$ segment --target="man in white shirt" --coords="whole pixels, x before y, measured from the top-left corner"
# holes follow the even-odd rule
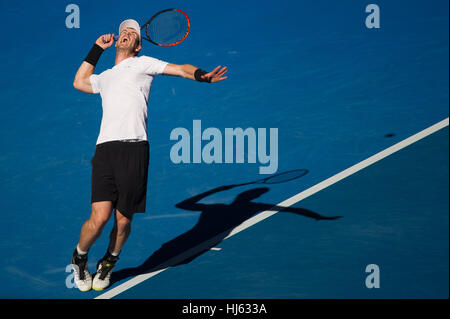
[[[135,20],[129,19],[122,22],[119,28],[119,36],[115,44],[116,54],[114,67],[105,71],[98,75],[94,74],[94,68],[102,52],[114,44],[114,34],[106,34],[99,37],[90,52],[77,71],[73,84],[76,89],[88,93],[101,93],[103,113],[95,154],[92,160],[92,190],[91,199],[92,209],[90,217],[83,225],[78,244],[73,253],[72,262],[74,269],[75,282],[81,291],[102,290],[109,286],[111,273],[120,252],[130,233],[133,213],[145,212],[149,149],[147,134],[147,108],[151,84],[155,75],[172,75],[202,82],[215,83],[226,79],[227,68],[219,66],[209,73],[189,64],[177,65],[146,56],[137,56],[142,48],[139,24]],[[106,255],[97,263],[97,271],[93,279],[87,268],[87,259],[88,251],[99,236],[115,209],[115,223],[110,235],[110,242]]]

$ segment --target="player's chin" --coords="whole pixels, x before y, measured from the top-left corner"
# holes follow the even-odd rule
[[[117,44],[117,47],[122,50],[129,51],[133,50],[132,49],[132,45],[128,42],[121,42]]]

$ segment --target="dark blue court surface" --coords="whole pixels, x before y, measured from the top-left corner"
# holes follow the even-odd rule
[[[172,268],[121,294],[117,298],[357,298],[441,298],[448,295],[449,264],[448,229],[448,128],[439,132],[346,179],[230,238],[219,245],[221,251],[210,251],[189,264]],[[366,274],[365,269],[368,264],[378,264],[380,271],[380,289],[368,289],[365,284]],[[342,219],[318,222],[302,215],[309,211],[332,216],[342,215]]]
[[[138,1],[116,3],[78,0],[80,11],[80,29],[67,29],[65,24],[67,4],[60,1],[0,3],[0,25],[15,38],[2,43],[0,85],[1,89],[0,220],[0,298],[93,298],[105,295],[95,292],[82,293],[71,287],[70,261],[82,224],[90,215],[90,167],[102,115],[100,97],[77,92],[72,85],[74,75],[93,43],[102,34],[116,32],[120,21],[132,17],[142,23],[158,10],[175,6],[189,13],[192,25],[190,36],[181,44],[168,49],[145,44],[142,54],[179,64],[189,63],[210,71],[218,65],[229,66],[228,80],[212,85],[171,77],[157,77],[153,83],[149,105],[150,164],[146,214],[135,215],[132,233],[117,264],[111,291],[127,285],[115,298],[448,298],[449,240],[448,205],[448,110],[449,100],[448,1],[374,1],[381,9],[381,29],[367,29],[365,23],[367,1],[191,1]],[[278,173],[295,169],[308,169],[306,176],[281,184],[226,187],[259,179],[259,163],[225,164],[174,164],[170,158],[172,129],[183,127],[192,132],[193,120],[201,120],[202,128],[278,128]],[[228,232],[273,204],[277,204],[447,118],[447,124],[430,135],[222,241]],[[111,222],[89,253],[90,271],[106,250]],[[380,272],[380,288],[366,289],[366,265],[377,264]],[[113,67],[115,51],[109,48],[102,56],[95,73]],[[217,238],[209,245],[216,249],[190,256],[190,249],[212,237]],[[135,276],[162,269],[168,264],[172,266],[137,285],[132,285]],[[319,217],[343,216],[339,219],[315,221]]]

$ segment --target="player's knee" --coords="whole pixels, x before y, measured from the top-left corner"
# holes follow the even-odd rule
[[[128,229],[131,227],[131,219],[128,218],[122,215],[123,216],[118,216],[120,215],[116,216],[116,222],[117,228],[121,231]]]
[[[100,230],[105,226],[108,221],[110,217],[110,213],[106,210],[98,209],[93,208],[93,212],[92,212],[90,220],[91,226],[95,230]]]

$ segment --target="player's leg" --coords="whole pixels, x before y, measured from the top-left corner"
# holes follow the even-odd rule
[[[110,241],[108,251],[115,255],[119,255],[121,250],[129,236],[131,231],[131,225],[132,217],[128,217],[123,214],[116,208],[115,217],[115,223],[113,228],[110,234]]]
[[[91,289],[92,279],[87,267],[88,251],[101,234],[104,227],[111,216],[117,200],[117,188],[114,173],[111,167],[111,149],[114,143],[107,142],[96,146],[96,150],[91,162],[92,166],[91,183],[91,198],[92,210],[89,219],[83,224],[78,244],[73,254],[72,263],[74,266],[74,279],[79,289],[83,291]]]
[[[78,245],[79,250],[86,252],[88,252],[91,247],[101,234],[104,227],[108,221],[112,214],[113,206],[111,201],[92,202],[92,209],[90,217],[84,224],[81,230],[80,239]]]
[[[74,282],[81,291],[87,291],[91,289],[92,283],[92,277],[88,269],[88,252],[90,248],[100,235],[104,227],[111,216],[113,207],[111,201],[104,201],[100,202],[96,202],[92,203],[92,209],[90,217],[83,225],[81,230],[80,239],[73,253],[72,262],[74,273]]]
[[[116,209],[114,226],[110,234],[110,242],[108,248],[108,250],[103,258],[97,263],[97,272],[93,280],[92,288],[95,290],[102,290],[110,285],[110,278],[114,267],[119,258],[119,256],[123,246],[128,238],[131,231],[131,223],[132,217],[128,217],[124,215],[117,209]]]

